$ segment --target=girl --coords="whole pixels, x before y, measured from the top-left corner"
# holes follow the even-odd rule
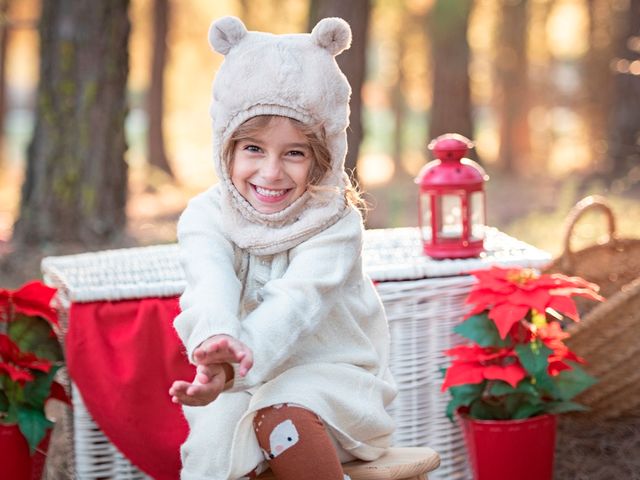
[[[341,463],[355,459],[374,460],[388,447],[394,424],[385,409],[396,393],[388,368],[388,330],[381,303],[370,281],[363,273],[361,255],[363,227],[354,192],[344,171],[350,88],[333,57],[350,45],[351,32],[347,22],[334,18],[321,20],[310,34],[282,35],[248,32],[239,19],[227,16],[213,23],[209,33],[210,44],[226,58],[217,74],[213,90],[214,159],[220,183],[191,200],[178,224],[178,237],[188,284],[180,300],[182,311],[173,324],[198,370],[193,382],[175,381],[169,392],[174,402],[181,403],[191,431],[182,448],[182,480],[223,480],[254,477],[266,461],[279,480],[308,479],[343,480]]]

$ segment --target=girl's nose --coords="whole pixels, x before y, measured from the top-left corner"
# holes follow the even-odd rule
[[[260,172],[263,177],[268,180],[276,180],[281,178],[282,174],[282,160],[278,156],[274,155],[268,155],[264,160],[264,162],[262,163]]]

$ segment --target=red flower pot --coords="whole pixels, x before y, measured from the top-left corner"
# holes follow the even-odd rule
[[[544,415],[518,420],[475,420],[461,413],[460,419],[475,480],[552,480],[556,429],[556,415]]]
[[[17,425],[8,425],[0,424],[0,477],[13,480],[40,480],[41,478],[46,458],[46,454],[49,444],[51,430],[49,430],[43,440],[42,440],[33,456],[30,455],[29,448],[26,440],[20,431]]]

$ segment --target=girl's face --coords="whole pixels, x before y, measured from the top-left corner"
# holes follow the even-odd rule
[[[242,196],[258,211],[266,214],[278,212],[290,205],[306,191],[310,170],[314,161],[313,154],[306,138],[295,126],[292,120],[282,117],[273,117],[264,128],[253,133],[250,137],[238,140],[235,145],[231,165],[231,181]]]

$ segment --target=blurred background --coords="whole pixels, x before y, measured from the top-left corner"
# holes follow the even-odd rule
[[[190,197],[216,182],[211,157],[209,106],[211,83],[222,57],[211,50],[206,37],[211,20],[224,15],[238,15],[249,29],[283,33],[310,31],[320,17],[341,16],[352,24],[354,46],[337,58],[354,88],[348,163],[370,203],[368,228],[417,226],[417,189],[412,179],[430,158],[426,146],[432,138],[446,132],[458,132],[476,141],[470,156],[484,166],[491,178],[486,187],[488,224],[557,255],[562,251],[562,223],[571,206],[585,194],[605,194],[618,214],[618,230],[623,237],[640,234],[640,0],[118,0],[99,2],[76,0],[0,0],[0,273],[4,289],[38,275],[41,256],[117,247],[175,242],[175,220]],[[607,231],[603,217],[581,222],[578,242],[594,243]]]

